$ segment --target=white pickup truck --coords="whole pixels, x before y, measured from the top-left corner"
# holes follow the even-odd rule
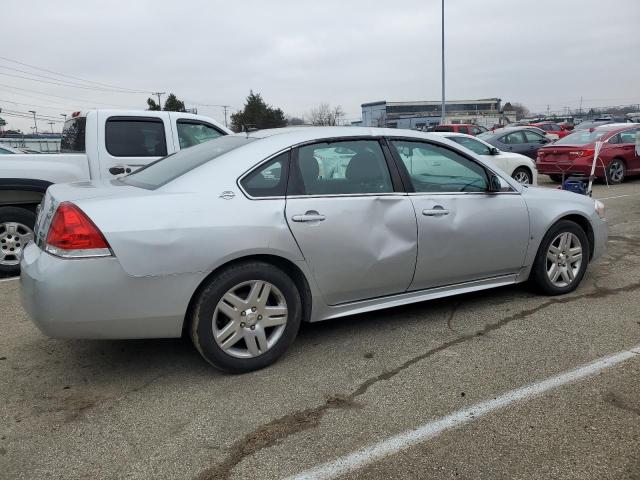
[[[65,122],[62,137],[60,154],[0,154],[0,274],[18,274],[20,257],[24,245],[32,238],[37,208],[46,190],[51,184],[99,179],[110,179],[133,171],[157,159],[183,149],[232,132],[212,119],[197,115],[177,112],[155,111],[92,110],[85,112],[76,112]]]

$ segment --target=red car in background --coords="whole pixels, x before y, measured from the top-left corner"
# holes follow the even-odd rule
[[[467,134],[474,136],[487,131],[487,128],[472,124],[445,124],[441,125],[437,125],[433,131],[438,132],[451,132]]]
[[[549,175],[552,180],[558,182],[562,181],[562,175],[590,176],[595,150],[595,141],[604,141],[596,163],[595,176],[602,179],[606,177],[608,183],[614,184],[621,183],[627,176],[640,174],[640,158],[639,147],[640,124],[617,124],[604,125],[594,128],[576,131],[553,143],[538,150],[536,165],[539,173]]]
[[[557,135],[558,140],[559,139],[563,138],[572,132],[569,127],[552,122],[535,122],[528,125],[537,127],[545,131],[549,135]]]

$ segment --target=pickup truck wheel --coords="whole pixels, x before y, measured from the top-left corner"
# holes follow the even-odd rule
[[[0,274],[7,275],[15,275],[19,274],[20,268],[19,264],[23,250],[27,243],[32,240],[34,236],[33,232],[36,216],[33,212],[23,208],[13,207],[0,207]]]

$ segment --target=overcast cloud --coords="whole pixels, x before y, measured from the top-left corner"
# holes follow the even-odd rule
[[[440,98],[440,0],[378,2],[368,1],[265,1],[225,2],[203,1],[113,1],[106,2],[2,0],[2,56],[70,75],[136,90],[173,92],[206,115],[223,120],[222,109],[197,104],[227,104],[239,110],[250,89],[262,94],[266,101],[291,115],[302,116],[321,101],[342,105],[350,121],[360,118],[360,103],[378,100],[436,100]],[[521,102],[534,111],[561,111],[566,107],[577,108],[582,95],[585,107],[640,103],[640,0],[535,0],[446,0],[447,99],[499,97],[504,101]],[[93,91],[35,82],[4,75],[24,75],[6,67],[30,70],[0,59],[0,108],[18,111],[36,110],[38,114],[57,115],[82,107],[115,105],[145,108],[147,95]],[[29,131],[29,121],[6,117],[11,126]]]

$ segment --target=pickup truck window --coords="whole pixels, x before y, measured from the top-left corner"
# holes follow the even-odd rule
[[[206,163],[235,149],[248,144],[257,139],[240,136],[222,136],[214,140],[183,150],[158,160],[139,170],[121,179],[123,183],[142,188],[153,190],[162,186],[192,170]]]
[[[105,138],[106,148],[109,154],[116,157],[140,157],[167,156],[167,148],[164,124],[162,120],[158,118],[152,118],[112,117],[107,120],[105,130]]]
[[[75,117],[66,121],[64,125],[61,140],[61,153],[85,153],[85,139],[86,117]]]
[[[179,140],[180,148],[181,149],[187,148],[217,138],[224,134],[212,126],[195,120],[185,120],[177,120],[177,131]]]

